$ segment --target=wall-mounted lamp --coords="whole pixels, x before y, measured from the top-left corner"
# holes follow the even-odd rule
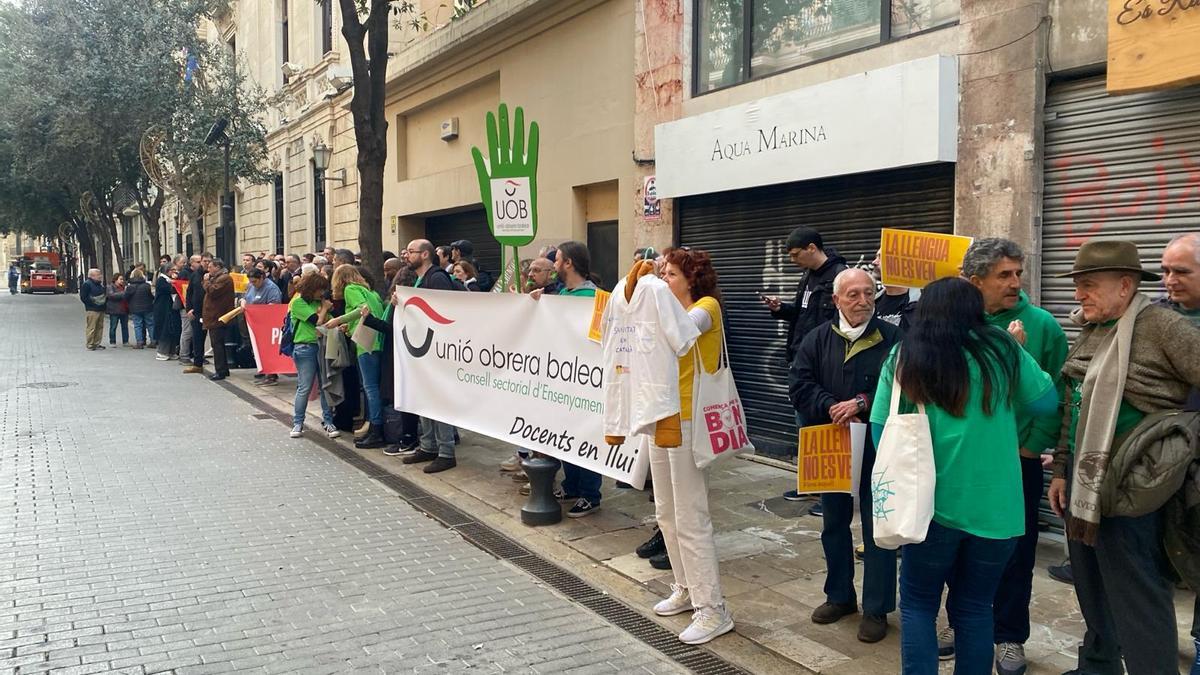
[[[332,150],[322,142],[318,142],[313,148],[313,159],[315,168],[324,174],[328,168],[332,154]],[[334,176],[323,176],[324,181],[336,182],[345,186],[346,176],[346,171],[344,168],[338,170]]]

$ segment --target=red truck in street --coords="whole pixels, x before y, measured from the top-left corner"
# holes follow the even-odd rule
[[[20,264],[22,269],[21,292],[26,294],[38,292],[60,294],[66,291],[67,284],[60,267],[61,261],[58,253],[51,251],[25,252],[21,257]]]

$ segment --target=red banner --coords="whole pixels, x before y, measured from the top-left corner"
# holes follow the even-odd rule
[[[187,290],[189,283],[187,280],[176,279],[171,281],[176,293],[179,295],[181,304],[186,308]]]
[[[288,311],[288,304],[265,304],[263,305],[246,305],[244,314],[251,340],[256,361],[260,371],[265,374],[296,374],[295,364],[291,357],[280,354],[279,349],[282,333],[283,320]]]

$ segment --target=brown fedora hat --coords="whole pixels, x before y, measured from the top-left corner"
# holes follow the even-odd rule
[[[1078,250],[1072,271],[1055,275],[1056,278],[1071,277],[1091,272],[1110,271],[1132,272],[1139,274],[1143,280],[1158,281],[1162,278],[1158,274],[1143,270],[1136,246],[1133,242],[1113,240],[1093,240],[1086,243]]]

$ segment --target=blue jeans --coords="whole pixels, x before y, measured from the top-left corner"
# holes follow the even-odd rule
[[[420,417],[420,447],[423,452],[430,453],[436,452],[440,458],[455,459],[455,450],[454,437],[456,429],[453,425],[428,418]]]
[[[118,325],[120,326],[123,345],[128,343],[129,334],[128,319],[126,315],[108,314],[109,322],[109,344],[115,344],[116,340],[116,330]]]
[[[1015,549],[1016,539],[985,539],[960,530],[944,527],[935,521],[930,524],[925,542],[903,546],[900,579],[900,591],[902,672],[906,675],[937,675],[939,663],[936,630],[936,622],[944,587],[949,586],[947,605],[950,622],[955,628],[955,674],[986,675],[991,673],[994,652],[992,603],[1001,578]]]
[[[381,363],[381,352],[364,352],[357,357],[362,388],[366,397],[368,412],[368,420],[374,428],[378,428],[382,431],[384,422],[383,415],[383,404],[380,391]]]
[[[145,344],[149,336],[153,333],[154,327],[153,313],[147,312],[145,313],[138,313],[132,314],[133,328],[136,344]]]
[[[869,438],[866,444],[859,488],[859,513],[864,545],[863,613],[867,615],[883,616],[896,610],[896,551],[878,548],[873,541],[873,520],[870,478],[875,457],[873,444]],[[828,602],[839,604],[857,604],[854,582],[855,566],[851,528],[854,512],[853,495],[841,493],[821,494],[821,503],[823,510],[823,525],[821,540],[827,565],[827,572],[824,590]]]
[[[564,477],[562,484],[563,493],[570,495],[574,495],[587,500],[594,505],[599,505],[601,500],[601,493],[602,475],[598,473],[564,462],[562,462]]]
[[[319,349],[317,344],[313,343],[294,344],[293,358],[297,372],[297,388],[294,404],[293,425],[303,425],[308,403],[308,398],[315,381],[319,379]],[[322,413],[324,425],[333,426],[333,410],[318,382],[319,395]]]
[[[1017,539],[1016,547],[1003,575],[994,602],[994,643],[1026,643],[1030,636],[1030,617],[1029,610],[1039,534],[1038,526],[1039,506],[1043,491],[1043,470],[1040,458],[1020,457],[1021,463],[1026,533]]]

